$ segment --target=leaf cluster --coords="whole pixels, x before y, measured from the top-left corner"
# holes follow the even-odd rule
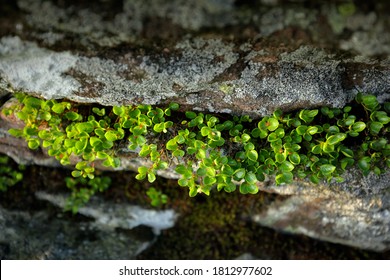
[[[23,180],[23,172],[25,168],[23,165],[19,165],[16,167],[10,164],[10,159],[9,157],[4,155],[0,155],[0,191],[3,191],[1,192],[7,191],[9,187],[11,187],[15,185],[19,182]]]
[[[80,105],[64,101],[43,100],[23,94],[16,94],[20,104],[6,110],[5,114],[14,114],[26,124],[23,129],[13,129],[9,131],[12,135],[25,138],[31,149],[44,148],[64,165],[70,164],[72,156],[81,160],[76,163],[72,176],[77,177],[94,179],[95,161],[100,160],[104,166],[115,168],[121,165],[116,153],[120,144],[127,143],[129,149],[150,160],[151,165],[139,167],[136,178],[140,180],[147,178],[150,183],[155,182],[157,173],[175,164],[175,171],[181,176],[177,184],[188,189],[190,197],[202,193],[208,195],[214,189],[232,192],[237,189],[244,194],[254,194],[258,192],[258,185],[269,176],[274,176],[277,184],[291,183],[294,179],[307,179],[314,183],[324,180],[342,182],[342,172],[356,164],[366,176],[370,171],[380,175],[390,165],[388,136],[390,103],[379,104],[375,96],[358,94],[355,102],[341,109],[325,107],[318,109],[303,109],[296,112],[287,113],[277,110],[271,115],[255,121],[247,116],[225,118],[215,115],[189,111],[184,114],[172,113],[179,109],[179,105],[173,102],[166,108],[153,107],[149,105],[104,107],[91,107],[88,114],[82,113]],[[161,195],[151,190],[149,195],[156,204],[163,200]]]

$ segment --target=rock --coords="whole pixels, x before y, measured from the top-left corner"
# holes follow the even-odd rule
[[[1,259],[133,259],[140,253],[154,243],[160,231],[172,227],[176,221],[175,213],[171,210],[159,211],[143,209],[137,206],[120,205],[94,199],[90,206],[82,207],[77,217],[66,215],[62,212],[48,207],[43,210],[29,211],[7,210],[0,206],[0,225],[2,229],[0,233],[0,253]],[[39,192],[35,195],[40,199],[51,202],[56,206],[63,206],[65,202],[64,196]],[[98,202],[98,206],[93,204]]]
[[[145,104],[165,105],[172,101],[179,102],[182,111],[191,110],[258,117],[270,114],[278,107],[287,112],[295,109],[324,106],[342,107],[360,91],[373,93],[382,103],[390,98],[390,42],[388,14],[390,7],[388,1],[378,1],[374,4],[359,6],[360,1],[356,1],[349,6],[335,3],[325,4],[282,1],[184,1],[180,0],[168,1],[156,0],[147,5],[142,1],[100,1],[91,8],[85,1],[45,1],[19,0],[1,6],[0,33],[0,92],[1,104],[8,99],[8,94],[17,91],[48,99],[66,99],[83,103],[99,103],[103,105],[134,104]],[[320,239],[376,251],[390,250],[389,205],[389,172],[379,177],[372,175],[364,179],[355,169],[344,174],[348,178],[344,184],[324,184],[317,186],[302,182],[276,187],[272,178],[260,186],[261,190],[289,196],[286,200],[276,202],[260,212],[253,214],[252,220],[260,224],[292,233],[299,233]],[[12,138],[6,131],[17,123],[3,118],[0,124],[0,151],[11,156],[20,163],[58,166],[57,162],[47,158],[43,151],[31,152],[23,142]],[[95,219],[106,218],[118,226],[116,210],[109,215],[95,206],[82,213]],[[150,164],[128,152],[122,159],[122,168],[136,170],[138,166]],[[158,175],[170,178],[178,178],[172,169]],[[3,250],[15,248],[7,243],[3,243]]]
[[[235,7],[233,1],[193,1],[184,5],[180,0],[170,2],[154,1],[152,5],[146,7],[142,1],[124,1],[122,6],[109,2],[105,3],[113,10],[93,9],[74,3],[57,5],[49,1],[37,1],[19,0],[15,28],[0,39],[0,77],[9,83],[14,90],[22,90],[47,99],[64,98],[80,102],[95,102],[105,105],[130,104],[165,104],[175,100],[185,108],[219,113],[246,114],[257,117],[272,113],[277,108],[288,110],[304,107],[317,107],[323,105],[342,107],[359,91],[370,92],[378,96],[389,96],[390,69],[387,27],[379,12],[370,15],[365,24],[372,24],[375,28],[365,30],[363,35],[355,31],[349,39],[353,41],[360,36],[371,36],[370,30],[383,41],[380,49],[358,50],[359,55],[348,53],[342,54],[332,51],[341,36],[336,33],[325,43],[315,36],[326,29],[315,15],[325,16],[330,7],[324,6],[322,11],[289,7]],[[360,29],[359,23],[366,18],[362,13],[347,16],[341,29]],[[201,33],[206,27],[215,29],[214,33]],[[233,27],[226,35],[224,27],[237,26],[237,32]],[[249,24],[248,34],[238,31]],[[172,24],[178,28],[166,31],[167,25]],[[347,40],[342,44],[345,49],[351,49]],[[144,22],[149,19],[154,31]],[[386,59],[376,60],[377,55],[382,55]],[[150,32],[155,32],[157,37],[150,38]],[[164,36],[164,31],[174,33],[168,36]],[[319,25],[316,32],[311,25]],[[185,16],[190,10],[192,17]],[[162,25],[162,18],[166,19]]]
[[[252,219],[259,224],[290,233],[307,235],[314,238],[370,250],[379,251],[389,250],[390,233],[390,200],[389,189],[390,171],[380,176],[371,174],[364,178],[358,170],[353,169],[342,175],[347,179],[344,183],[315,186],[311,186],[299,183],[290,185],[280,186],[271,185],[267,187],[268,191],[271,189],[278,193],[291,196],[287,200],[276,202],[271,205],[261,213],[253,215]]]
[[[104,203],[96,198],[94,198],[85,206],[78,209],[78,213],[91,218],[95,219],[96,225],[106,228],[113,228],[132,229],[141,225],[150,227],[156,235],[159,235],[161,231],[173,227],[177,216],[173,210],[167,210],[161,211],[144,209],[138,206],[116,204]],[[45,200],[61,208],[65,208],[66,200],[65,196],[49,194],[44,192],[37,192],[36,195],[38,199]]]

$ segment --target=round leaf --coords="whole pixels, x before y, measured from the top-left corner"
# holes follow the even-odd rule
[[[294,154],[293,152],[290,156],[289,154],[289,159],[292,164],[297,165],[299,164],[301,159],[300,158],[299,154],[294,152]]]
[[[252,194],[256,194],[258,192],[258,188],[255,184],[251,184],[247,182],[243,182],[240,186],[240,193],[244,194],[248,194],[248,193]]]
[[[276,174],[275,180],[277,184],[278,185],[283,184],[287,184],[292,182],[293,178],[293,174],[290,172],[284,172],[277,175]]]
[[[248,150],[246,153],[246,157],[250,160],[254,162],[256,162],[258,158],[258,154],[256,150]]]
[[[345,139],[347,135],[344,133],[338,133],[334,135],[331,135],[331,136],[327,138],[327,143],[330,145],[335,145],[340,142],[344,140]]]
[[[245,176],[245,181],[250,184],[255,184],[257,182],[257,178],[255,174],[252,172],[247,172]]]
[[[237,169],[234,173],[234,177],[236,180],[240,180],[244,178],[246,173],[246,170],[244,168],[241,168]]]
[[[269,131],[274,131],[278,128],[279,124],[278,120],[274,118],[269,118],[266,123],[266,126]]]
[[[383,124],[379,122],[371,122],[369,126],[370,128],[371,133],[374,134],[378,134],[383,127]]]
[[[294,165],[288,161],[284,161],[279,167],[280,170],[284,172],[289,172],[293,170],[294,169]]]
[[[323,175],[327,177],[329,176],[335,171],[336,167],[330,164],[324,164],[320,166],[320,171],[322,174]]]
[[[366,124],[363,122],[360,121],[355,123],[352,126],[352,130],[355,132],[359,132],[363,131],[366,127]]]

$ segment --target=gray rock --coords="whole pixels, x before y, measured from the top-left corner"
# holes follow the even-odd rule
[[[100,227],[113,229],[117,228],[128,229],[132,229],[141,225],[150,227],[156,235],[159,235],[161,231],[170,228],[174,226],[177,215],[173,210],[166,210],[160,211],[148,209],[144,209],[138,206],[114,203],[104,202],[95,197],[85,206],[78,209],[78,213],[91,218],[95,219],[95,224]],[[37,192],[36,195],[38,199],[45,200],[61,208],[65,208],[66,202],[66,196],[58,194],[51,194],[43,192]]]
[[[359,91],[371,92],[379,97],[390,93],[388,31],[388,23],[379,12],[373,12],[366,16],[358,12],[346,18],[339,14],[343,21],[343,29],[357,30],[335,48],[357,51],[358,56],[353,53],[342,54],[322,47],[341,41],[339,33],[331,34],[325,44],[313,35],[328,31],[318,21],[319,15],[337,13],[337,9],[325,6],[321,11],[293,6],[272,7],[268,6],[235,7],[232,1],[154,1],[149,6],[140,1],[124,1],[122,6],[116,7],[109,2],[93,9],[87,6],[72,4],[61,6],[50,1],[19,0],[20,16],[23,28],[19,27],[0,39],[0,79],[8,82],[13,90],[21,90],[45,98],[65,98],[79,102],[95,102],[105,105],[132,104],[166,104],[172,101],[179,102],[185,108],[219,113],[246,114],[257,117],[272,113],[277,108],[291,110],[302,107],[312,107],[324,105],[341,107]],[[225,35],[219,29],[235,25],[239,30],[243,24],[252,26],[249,33],[232,31]],[[206,27],[215,29],[214,33],[202,34],[201,30]],[[374,27],[361,30],[362,21]],[[298,29],[299,38],[294,38],[292,27]],[[370,48],[363,48],[355,44],[355,40]],[[374,56],[378,55],[388,58],[377,61]],[[156,26],[148,27],[146,22],[155,22]],[[2,91],[11,89],[0,83]],[[166,26],[167,22],[174,24],[177,28]],[[173,32],[165,36],[163,32]],[[28,35],[30,40],[22,39]]]
[[[54,259],[58,260],[65,259],[133,259],[142,251],[151,244],[153,240],[146,240],[138,239],[129,231],[119,231],[97,228],[93,223],[86,221],[80,222],[76,222],[59,214],[55,216],[47,210],[32,212],[12,210],[6,210],[0,206],[0,225],[1,229],[0,236],[0,251],[1,259]]]
[[[138,206],[122,205],[94,199],[87,205],[81,208],[77,216],[66,215],[62,210],[66,201],[66,195],[55,195],[43,192],[36,192],[36,198],[47,201],[60,208],[56,211],[49,207],[38,211],[29,211],[7,210],[0,206],[0,255],[1,259],[101,259],[132,259],[155,242],[160,232],[174,226],[176,219],[176,214],[171,210],[160,211],[144,209]]]

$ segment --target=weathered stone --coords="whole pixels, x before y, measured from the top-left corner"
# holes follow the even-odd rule
[[[77,219],[64,214],[61,208],[58,212],[49,207],[44,210],[26,212],[28,211],[8,210],[0,207],[0,255],[2,259],[132,259],[155,242],[157,236],[160,232],[173,226],[177,215],[171,210],[160,211],[143,209],[142,207],[125,205],[92,199],[90,204],[80,209]],[[36,194],[38,199],[46,200],[58,207],[64,207],[66,197],[42,192]]]
[[[194,110],[261,117],[280,107],[284,111],[327,105],[341,108],[360,91],[374,93],[382,103],[390,98],[390,42],[389,1],[378,1],[373,5],[354,6],[355,11],[341,11],[343,7],[333,4],[320,4],[309,1],[307,6],[294,3],[281,4],[289,1],[232,1],[152,1],[149,5],[142,1],[98,1],[101,6],[90,7],[86,1],[43,1],[19,0],[0,7],[0,40],[0,91],[1,105],[8,97],[8,93],[19,90],[44,98],[68,99],[78,102],[108,105],[145,103],[162,105],[174,101],[180,103],[182,110]],[[353,169],[344,174],[347,179],[345,183],[314,186],[306,182],[296,182],[290,185],[276,187],[272,179],[259,186],[264,191],[291,196],[286,200],[275,203],[260,213],[254,213],[253,220],[263,225],[294,233],[302,233],[316,238],[382,252],[390,249],[389,210],[389,172],[379,177],[372,175],[366,178]],[[58,166],[57,162],[47,157],[42,151],[33,152],[27,149],[24,142],[10,137],[6,131],[17,122],[3,119],[0,124],[0,150],[22,163]],[[122,159],[122,168],[136,170],[138,166],[150,164],[125,150]],[[171,178],[178,178],[171,169],[159,175]]]
[[[264,187],[264,190],[292,196],[281,202],[275,202],[262,212],[253,216],[253,220],[265,226],[296,234],[304,234],[319,239],[366,249],[378,251],[384,251],[389,249],[390,233],[390,195],[389,191],[390,171],[380,176],[371,174],[365,178],[358,170],[352,169],[342,175],[346,179],[344,183],[313,186],[304,182],[281,186],[276,186],[272,183]]]
[[[381,28],[365,29],[365,36],[371,36],[371,29],[383,40],[380,50],[358,51],[362,56],[347,55],[334,52],[329,48],[322,50],[321,38],[314,38],[313,24],[320,24],[315,16],[319,13],[323,15],[331,8],[324,6],[322,11],[288,7],[268,7],[236,8],[232,1],[194,1],[185,5],[179,0],[168,4],[163,1],[154,1],[153,5],[147,6],[141,1],[124,1],[122,6],[113,3],[110,11],[80,7],[74,3],[65,8],[50,2],[19,0],[18,4],[21,11],[19,27],[0,39],[0,76],[9,83],[14,90],[22,90],[46,98],[65,98],[79,102],[96,102],[105,105],[130,104],[159,104],[177,101],[187,108],[204,111],[260,116],[272,113],[277,108],[290,110],[301,107],[313,107],[323,105],[341,107],[359,91],[371,92],[379,96],[389,96],[390,64],[388,59],[377,60],[366,55],[381,55],[388,57],[390,52],[386,40],[390,41],[386,32],[387,22],[382,20],[379,13],[369,14],[367,23]],[[181,28],[174,37],[148,38],[148,27],[144,20],[153,20],[164,18]],[[360,28],[359,23],[367,17],[358,12],[346,18],[340,30]],[[241,27],[250,23],[254,29],[246,35],[239,33],[233,28],[226,34],[220,29],[232,25]],[[292,25],[309,30],[305,38],[294,38]],[[330,46],[341,37],[337,32],[324,46]],[[214,34],[199,32],[206,28],[215,28]],[[155,26],[159,34],[164,32],[165,25]],[[64,37],[69,37],[79,43],[70,45]],[[353,33],[349,40],[355,41],[354,37],[361,33]],[[192,17],[184,16],[190,10]],[[345,40],[345,49],[350,48]]]

